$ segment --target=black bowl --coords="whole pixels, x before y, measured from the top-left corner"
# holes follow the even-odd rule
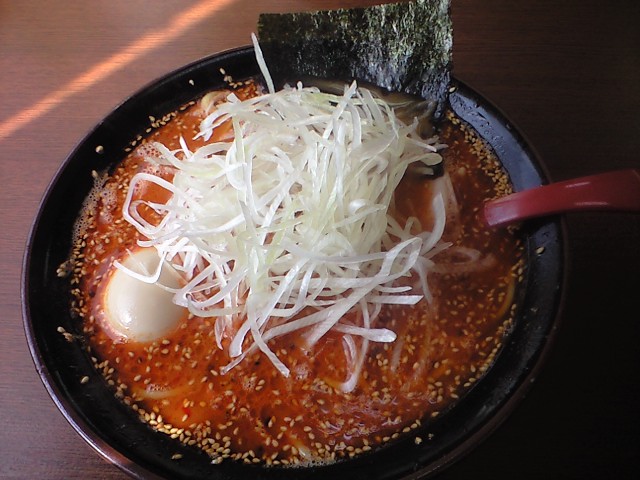
[[[104,170],[120,161],[129,142],[148,126],[150,115],[159,118],[199,95],[224,85],[222,67],[238,80],[256,76],[259,72],[252,48],[247,47],[211,56],[167,75],[138,92],[118,107],[88,134],[65,161],[48,188],[32,228],[24,260],[22,292],[24,322],[28,343],[38,372],[50,395],[64,416],[88,443],[107,459],[135,477],[234,479],[336,478],[363,479],[416,478],[429,475],[458,459],[502,422],[526,392],[542,362],[556,327],[564,283],[566,253],[564,227],[559,220],[532,221],[521,227],[526,247],[525,281],[518,298],[519,307],[514,327],[495,363],[486,374],[450,411],[403,438],[365,454],[330,465],[296,469],[250,466],[229,461],[215,466],[205,454],[155,432],[139,420],[135,413],[116,399],[79,342],[68,342],[57,330],[62,327],[71,334],[80,334],[69,310],[70,295],[68,281],[57,276],[56,269],[69,256],[73,223],[92,184],[91,170]],[[478,94],[461,82],[454,82],[455,89],[449,99],[450,107],[491,145],[510,176],[516,191],[547,183],[541,163],[527,143],[504,115]],[[176,452],[184,456],[178,461],[170,459]],[[419,445],[414,441],[416,435],[425,440]],[[535,253],[544,246],[544,255]]]

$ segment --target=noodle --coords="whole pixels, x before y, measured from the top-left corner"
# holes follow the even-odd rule
[[[78,221],[84,226],[79,239],[72,283],[76,284],[74,306],[97,366],[114,385],[115,394],[159,432],[205,451],[216,461],[229,458],[248,463],[295,465],[333,461],[371,450],[447,410],[489,368],[510,325],[521,247],[512,232],[485,230],[477,210],[483,199],[499,194],[500,166],[476,134],[450,114],[439,132],[447,176],[437,182],[406,166],[419,161],[418,151],[433,153],[433,141],[417,138],[406,123],[388,124],[394,113],[368,92],[349,85],[327,114],[323,129],[309,130],[308,111],[293,121],[298,137],[317,137],[319,142],[299,141],[265,112],[277,111],[278,102],[326,99],[325,94],[297,86],[283,93],[262,94],[257,84],[250,81],[239,88],[211,94],[178,113],[172,121],[155,130],[106,177],[97,182],[92,205]],[[160,330],[155,338],[137,338],[131,331],[115,326],[105,306],[114,277],[133,274],[139,284],[155,284],[181,308],[173,327]],[[348,142],[363,160],[349,175],[345,152],[320,150],[328,142]],[[307,147],[317,151],[296,173],[286,161]],[[368,123],[384,122],[383,135],[373,146],[366,143]],[[378,160],[386,148],[408,153],[406,159]],[[175,270],[181,280],[177,285],[160,277],[165,267]],[[328,219],[321,204],[332,204],[345,215]],[[277,134],[250,130],[253,121],[275,127]],[[157,265],[139,262],[148,251],[156,251]],[[361,119],[356,126],[338,121],[341,116]],[[375,183],[391,171],[385,190]],[[374,202],[363,194],[375,190]]]

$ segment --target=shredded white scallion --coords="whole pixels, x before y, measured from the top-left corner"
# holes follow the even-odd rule
[[[225,371],[238,364],[250,350],[260,349],[286,377],[290,370],[267,345],[269,340],[298,330],[311,345],[332,329],[345,335],[345,348],[356,371],[342,384],[345,391],[354,389],[369,341],[393,342],[396,333],[375,326],[382,304],[416,304],[422,297],[397,284],[396,280],[416,272],[428,299],[427,271],[432,264],[427,255],[440,241],[446,217],[441,195],[434,198],[435,231],[412,234],[410,226],[399,226],[390,216],[394,192],[411,162],[433,163],[435,139],[426,141],[418,136],[415,123],[408,125],[398,119],[388,104],[355,84],[346,85],[343,95],[328,94],[300,84],[276,92],[254,36],[257,59],[269,87],[268,93],[242,101],[232,94],[203,120],[199,135],[208,142],[215,127],[230,121],[234,133],[230,142],[211,142],[191,152],[184,141],[175,152],[157,144],[159,158],[149,159],[174,170],[171,182],[145,172],[134,175],[124,207],[124,218],[147,238],[139,244],[152,247],[183,276],[186,285],[174,292],[174,301],[199,316],[216,317],[215,329],[217,345],[221,348],[225,337],[229,337],[229,355],[234,359]],[[173,194],[167,204],[152,204],[142,199],[134,200],[133,190],[139,182],[153,182]],[[144,203],[163,216],[159,224],[149,224],[137,210]],[[362,337],[357,353],[353,337]],[[345,320],[343,315],[352,310],[358,312]]]

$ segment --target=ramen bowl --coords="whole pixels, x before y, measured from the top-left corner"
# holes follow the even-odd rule
[[[564,287],[566,250],[564,228],[560,219],[531,220],[521,226],[525,265],[522,284],[518,291],[515,320],[498,356],[486,374],[448,411],[398,438],[368,452],[335,463],[294,468],[249,465],[232,461],[213,463],[205,453],[154,431],[130,408],[117,399],[80,342],[75,340],[82,333],[70,311],[71,294],[68,279],[58,276],[58,268],[68,257],[71,249],[74,224],[93,185],[92,172],[108,170],[121,161],[130,142],[148,126],[150,116],[159,118],[207,92],[226,86],[221,68],[240,80],[260,75],[253,48],[246,47],[211,56],[167,75],[137,92],[114,110],[86,136],[64,162],[47,189],[31,231],[24,260],[22,291],[24,324],[29,345],[36,368],[50,396],[69,423],[100,455],[134,477],[143,478],[235,479],[330,478],[369,479],[420,478],[431,475],[462,457],[503,422],[526,392],[541,366],[552,339],[558,319]],[[496,107],[462,82],[454,80],[449,100],[450,109],[474,129],[490,145],[517,191],[548,183],[540,160],[521,134]]]

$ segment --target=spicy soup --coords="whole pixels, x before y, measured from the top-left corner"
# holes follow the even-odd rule
[[[428,276],[430,297],[412,305],[383,305],[378,314],[375,325],[393,331],[397,337],[391,342],[369,341],[356,378],[352,373],[365,341],[361,338],[346,340],[343,332],[330,330],[310,348],[302,336],[290,334],[269,340],[269,347],[287,367],[290,375],[284,376],[261,351],[250,351],[229,371],[228,336],[218,345],[215,320],[177,307],[177,324],[167,326],[157,338],[128,338],[109,321],[109,289],[114,276],[123,274],[114,265],[140,250],[139,240],[146,240],[122,215],[132,178],[139,172],[151,172],[171,182],[173,171],[149,161],[156,153],[155,141],[171,150],[179,148],[181,136],[194,150],[206,140],[194,139],[211,105],[224,103],[229,91],[188,104],[162,119],[153,119],[147,137],[141,137],[126,158],[110,174],[96,174],[96,186],[79,221],[74,251],[68,265],[74,296],[73,309],[82,325],[88,352],[116,395],[154,429],[181,442],[205,450],[216,463],[225,459],[272,465],[291,465],[327,462],[358,455],[412,431],[449,409],[490,367],[513,320],[514,296],[522,271],[521,247],[513,231],[486,229],[479,214],[484,200],[510,192],[509,181],[490,150],[471,129],[449,113],[438,132],[445,173],[436,179],[408,169],[395,191],[391,213],[400,224],[413,216],[425,230],[435,222],[429,209],[435,191],[445,192],[447,220],[441,241],[446,247],[434,254]],[[139,187],[133,196],[161,206],[171,197],[167,190],[149,182]],[[236,85],[233,93],[240,99],[252,98],[259,94],[256,84]],[[229,124],[221,124],[208,141],[230,141]],[[142,207],[139,214],[151,223],[162,221],[157,210]],[[411,274],[398,282],[411,286],[417,281]],[[344,323],[360,314],[355,310],[345,313]],[[415,435],[416,444],[426,440]]]

